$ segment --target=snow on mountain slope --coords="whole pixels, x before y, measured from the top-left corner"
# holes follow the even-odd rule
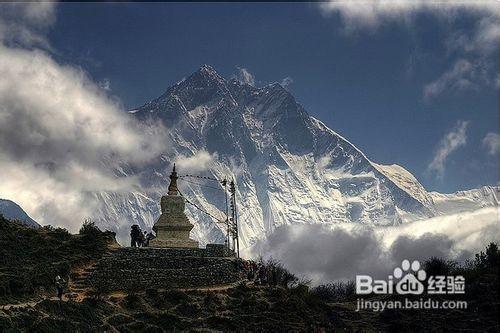
[[[383,165],[372,162],[372,165],[379,171],[390,179],[394,185],[409,194],[413,198],[425,206],[434,215],[436,212],[433,199],[432,197],[418,181],[414,176],[401,166],[395,164],[391,165]],[[414,214],[412,210],[400,210],[399,214],[404,222],[407,222],[417,220],[422,217]]]
[[[353,222],[374,225],[396,225],[409,221],[436,216],[434,201],[436,196],[429,194],[409,172],[398,166],[384,166],[372,162],[350,142],[307,113],[288,91],[276,83],[259,88],[233,80],[225,80],[210,66],[204,65],[195,73],[166,90],[165,94],[130,112],[141,121],[162,121],[170,130],[169,148],[160,159],[140,170],[126,172],[140,177],[142,187],[133,193],[95,193],[99,206],[95,217],[99,223],[118,232],[123,238],[127,235],[129,224],[136,223],[150,228],[159,215],[159,198],[165,193],[172,163],[176,161],[185,166],[177,171],[181,174],[194,173],[219,179],[236,179],[241,238],[240,245],[244,248],[265,237],[279,225],[294,224]],[[223,218],[225,209],[223,192],[216,188],[217,184],[201,181],[189,182],[187,178],[179,183],[182,193],[193,203],[214,215]],[[193,236],[203,244],[210,242],[220,242],[224,239],[225,227],[191,205],[187,205],[189,214],[194,222]],[[200,163],[180,163],[187,159],[195,160],[202,155],[211,157],[205,168]],[[496,203],[488,199],[484,204],[491,205]]]
[[[470,211],[490,206],[499,206],[498,198],[500,193],[500,187],[496,186],[483,186],[482,188],[463,191],[459,191],[451,194],[443,194],[436,192],[431,192],[430,195],[432,196],[437,212],[442,215],[460,212]]]

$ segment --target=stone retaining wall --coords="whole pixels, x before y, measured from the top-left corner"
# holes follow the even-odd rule
[[[85,284],[99,291],[116,291],[121,290],[136,291],[154,288],[158,289],[169,288],[182,288],[219,285],[233,283],[241,279],[236,259],[231,257],[214,256],[224,250],[217,246],[213,247],[207,246],[207,249],[141,248],[121,248],[105,254],[98,262],[95,268],[86,279]]]

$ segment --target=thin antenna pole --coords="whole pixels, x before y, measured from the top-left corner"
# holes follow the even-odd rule
[[[236,197],[236,192],[235,183],[233,179],[230,184],[230,188],[232,205],[232,218],[233,226],[232,224],[233,230],[233,247],[236,253],[238,258],[239,258],[239,242],[238,227],[237,218]]]
[[[234,202],[234,212],[235,210],[234,217],[235,224],[236,242],[236,246],[237,258],[241,257],[240,256],[239,249],[239,228],[237,211],[236,202],[236,189],[235,187]]]
[[[225,205],[226,211],[225,209],[226,217],[226,221],[227,231],[226,238],[228,250],[230,250],[230,233],[229,214],[228,200],[227,189],[227,178],[223,178],[225,179],[222,181],[224,187],[225,201]]]
[[[236,241],[235,243],[234,221],[235,214],[234,207],[234,190],[235,190],[233,180],[232,182],[231,180],[229,189],[230,193],[230,204],[231,210],[230,227],[231,237],[233,240],[233,253],[235,250]]]

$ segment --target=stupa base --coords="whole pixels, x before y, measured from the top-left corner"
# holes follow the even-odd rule
[[[198,248],[199,246],[199,242],[191,239],[160,239],[156,238],[152,240],[151,240],[149,244],[149,247],[158,248]]]

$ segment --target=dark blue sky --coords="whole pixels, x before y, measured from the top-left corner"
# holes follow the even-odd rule
[[[496,183],[498,179],[496,157],[488,153],[481,141],[488,132],[498,133],[498,93],[491,82],[481,79],[470,90],[445,89],[431,99],[424,99],[423,88],[454,66],[458,57],[446,42],[457,32],[471,31],[478,22],[467,16],[451,24],[428,13],[419,14],[410,25],[387,21],[375,30],[366,29],[347,33],[339,14],[324,16],[316,4],[298,3],[266,4],[262,3],[234,4],[227,3],[211,4],[190,3],[186,4],[151,3],[147,4],[91,4],[61,3],[57,9],[57,21],[50,31],[49,38],[58,61],[80,66],[97,81],[110,80],[111,94],[121,100],[127,109],[138,106],[160,95],[166,88],[194,71],[203,63],[211,64],[224,77],[235,75],[238,66],[246,68],[254,75],[257,87],[289,77],[294,80],[289,89],[310,114],[320,119],[353,143],[375,162],[387,164],[396,163],[408,169],[430,190],[447,192]],[[459,120],[469,121],[466,145],[458,148],[447,157],[442,178],[426,171],[442,139]]]

